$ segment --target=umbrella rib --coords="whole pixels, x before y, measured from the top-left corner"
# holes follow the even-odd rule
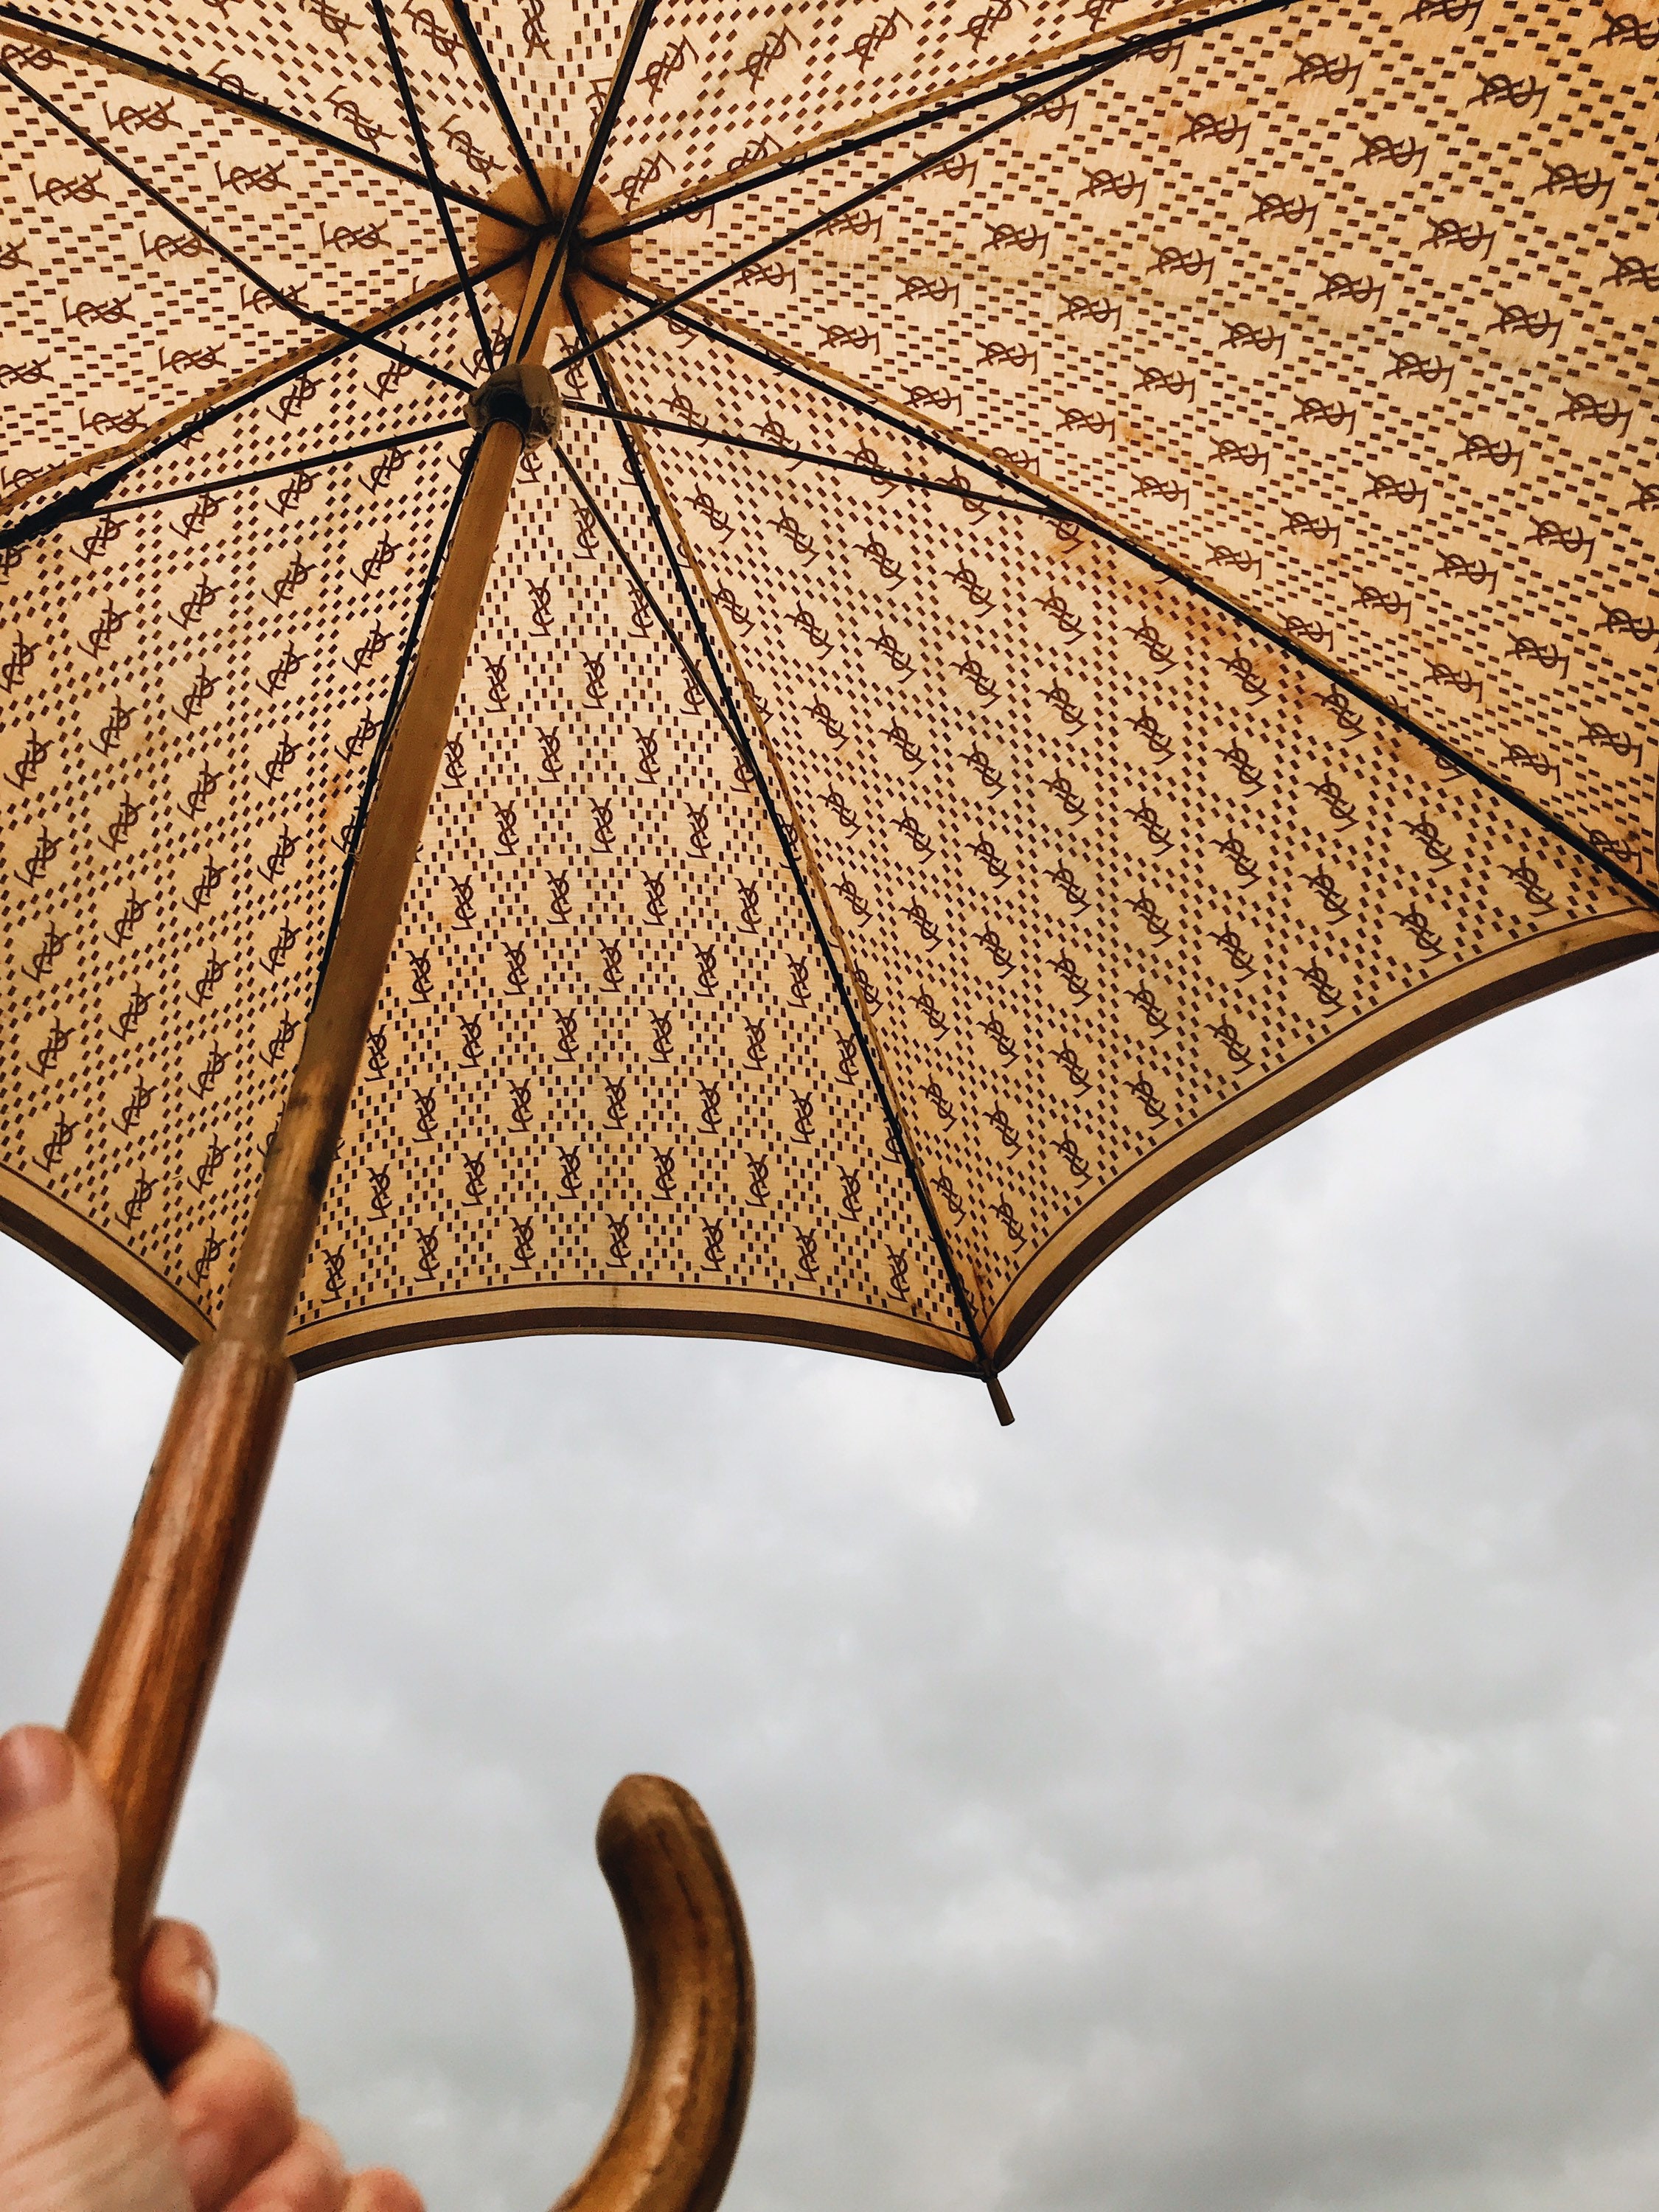
[[[1018,498],[969,484],[917,476],[869,462],[799,449],[698,425],[618,410],[615,418],[635,427],[775,459],[790,466],[804,464],[859,476],[883,485],[935,492],[955,499],[1043,517],[1049,509],[1033,497]],[[562,404],[566,412],[608,419],[611,412],[605,407],[566,398]]]
[[[649,496],[641,487],[663,550],[720,686],[719,697],[569,459],[561,449],[559,459],[708,705],[730,737],[756,785],[864,1063],[895,1146],[902,1159],[975,1352],[974,1370],[987,1384],[1000,1420],[1012,1422],[1005,1394],[985,1348],[973,1310],[898,1109],[883,1075],[863,1018],[841,969],[792,842],[792,836],[761,770],[753,746],[702,627],[690,587]],[[629,466],[638,485],[641,477],[629,453]]]
[[[678,518],[659,483],[653,486],[646,448],[617,412],[611,418],[629,468],[726,708],[722,718],[754,781],[870,1078],[895,1147],[901,1158],[974,1352],[973,1370],[985,1383],[1004,1425],[1012,1419],[950,1243],[941,1224],[896,1097],[884,1074],[868,1019],[836,955],[830,929],[820,913],[796,846],[810,859],[811,848],[804,830],[787,825],[717,655],[681,552],[673,541],[679,534]],[[607,404],[617,398],[605,367],[596,357],[591,366]],[[783,791],[788,787],[767,745],[768,755]],[[666,626],[671,639],[685,657],[671,624]],[[735,665],[736,656],[728,636],[725,641]]]
[[[447,8],[463,39],[489,99],[511,143],[515,157],[539,200],[544,216],[550,220],[553,213],[535,164],[465,3],[465,0],[446,0]],[[501,211],[490,206],[487,211],[498,216]]]
[[[556,458],[599,527],[630,581],[641,596],[712,713],[726,730],[745,767],[750,767],[750,749],[741,723],[732,721],[726,705],[698,659],[679,634],[672,617],[654,594],[647,578],[636,565],[599,501],[562,447],[556,448]],[[585,409],[603,419],[609,419],[604,408]],[[618,422],[629,419],[618,415]]]
[[[862,124],[820,134],[769,159],[765,155],[732,172],[713,186],[684,186],[593,237],[596,243],[638,235],[672,220],[689,220],[734,197],[758,190],[884,143],[891,137],[934,126],[1000,99],[1047,87],[1048,99],[1065,96],[1072,76],[1101,58],[1084,52],[1095,34],[1093,31],[1038,57],[1023,56],[943,91],[938,88],[866,118]],[[1184,21],[1194,0],[1179,0],[1179,3],[1119,28],[1113,53],[1128,39],[1144,39],[1140,52],[1166,43],[1151,34]],[[1193,28],[1200,30],[1236,17],[1202,18]],[[1213,5],[1213,0],[1197,0],[1198,5]]]
[[[320,987],[335,944],[365,824],[405,690],[431,599],[436,588],[449,543],[482,447],[483,433],[477,433],[462,461],[454,492],[440,528],[423,581],[409,623],[374,750],[369,761],[353,820],[344,840],[342,872],[317,969],[313,1003]]]
[[[121,464],[97,483],[65,493],[21,522],[0,530],[0,552],[43,535],[65,523],[86,519],[98,511],[104,499],[137,468],[315,367],[340,358],[366,341],[367,333],[357,332],[341,341],[319,340],[220,389],[223,398],[189,401],[122,445],[46,473],[53,482],[110,461]],[[455,280],[432,286],[377,319],[374,328],[388,329],[458,296],[461,288]],[[36,495],[40,480],[20,488],[0,504],[0,514]],[[494,266],[509,266],[514,256]]]
[[[560,221],[553,252],[548,258],[534,312],[535,321],[544,313],[555,283],[562,282],[569,245],[620,116],[621,110],[656,8],[657,0],[636,0],[629,30],[569,203]]]
[[[892,174],[830,206],[672,295],[653,302],[645,313],[607,331],[590,334],[554,366],[559,369],[578,363],[599,349],[609,347],[750,268],[1005,129],[1054,96],[1050,90],[1041,95],[1028,94],[1007,114],[981,124],[945,146],[912,161]],[[1294,0],[1246,0],[1244,4],[1189,27],[1176,26],[1128,42],[1092,59],[1066,79],[1066,90],[1077,90],[1125,63],[1203,29],[1232,24],[1296,3]]]
[[[1447,764],[1468,775],[1571,849],[1650,909],[1659,913],[1659,891],[1620,865],[1596,844],[1336,663],[1175,560],[1041,483],[1021,474],[920,419],[912,420],[831,376],[838,374],[791,355],[771,343],[744,340],[703,312],[694,317],[674,313],[671,319],[878,422],[890,431],[916,441],[983,472],[1006,489],[1024,492],[1036,500],[1047,517],[1085,530],[1249,629],[1278,651],[1338,686]],[[629,297],[642,296],[623,285]]]
[[[439,438],[455,435],[470,427],[459,417],[452,422],[404,432],[319,455],[313,455],[203,483],[195,483],[125,500],[102,502],[97,511],[100,514],[126,514],[160,505],[237,489],[283,477],[342,464]]]
[[[369,1],[440,222],[459,277],[466,288],[466,302],[485,366],[492,365],[495,353],[478,305],[476,288],[436,169],[428,137],[383,0]]]
[[[0,21],[26,30],[46,45],[78,58],[94,58],[106,68],[161,88],[168,88],[321,147],[425,191],[425,180],[416,170],[290,114],[248,94],[236,92],[178,67],[137,54],[92,34],[53,21],[0,0]],[[528,231],[535,225],[490,208],[489,201],[460,187],[445,184],[442,188],[447,198],[477,213],[489,213]]]
[[[169,197],[74,120],[5,63],[0,60],[0,74],[67,131],[214,252],[277,305],[298,318],[339,337],[352,335],[351,326],[298,301],[259,273],[240,256],[182,210]],[[419,370],[461,391],[471,390],[465,379],[366,334],[360,340],[392,361]]]

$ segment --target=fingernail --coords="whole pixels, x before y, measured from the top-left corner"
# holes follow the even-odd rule
[[[75,1765],[69,1741],[56,1730],[39,1726],[16,1727],[0,1738],[0,1824],[64,1802],[74,1784]]]
[[[191,1987],[198,2009],[204,2021],[210,2021],[213,2015],[216,1997],[216,1982],[213,1974],[205,1965],[195,1967],[191,1978]]]

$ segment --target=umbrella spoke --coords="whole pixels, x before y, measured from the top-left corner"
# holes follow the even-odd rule
[[[101,514],[131,513],[157,506],[233,490],[294,474],[315,471],[460,433],[469,427],[459,418],[441,424],[412,429],[327,453],[286,461],[205,482],[196,482],[125,500],[102,501],[96,511]]]
[[[297,318],[341,337],[353,336],[352,326],[299,301],[283,291],[185,212],[171,198],[121,159],[112,149],[87,131],[4,62],[0,62],[0,76],[35,103],[63,129],[101,159],[275,303]],[[399,365],[417,370],[461,392],[471,389],[465,379],[365,333],[361,341]]]
[[[758,750],[710,635],[710,621],[717,627],[754,713],[753,696],[717,612],[706,613],[694,583],[702,584],[701,570],[637,428],[626,421],[606,364],[595,356],[590,364],[629,467],[685,611],[726,704],[722,722],[735,740],[779,842],[778,845],[872,1085],[890,1137],[918,1202],[973,1352],[973,1368],[988,1388],[1000,1421],[1008,1425],[1013,1419],[984,1343],[975,1311],[878,1048],[862,1000],[848,975],[855,966],[826,916],[833,913],[799,814],[757,712],[755,718],[776,787],[788,803],[788,821],[759,762]]]
[[[1249,629],[1276,650],[1338,687],[1434,755],[1515,807],[1652,910],[1659,913],[1659,892],[1621,866],[1595,844],[1334,661],[1255,610],[1210,583],[1178,561],[1148,544],[1043,482],[1021,473],[894,403],[883,403],[822,364],[809,362],[772,342],[739,335],[704,310],[692,316],[672,311],[671,319],[872,419],[891,432],[910,438],[983,473],[1004,489],[1021,491],[1036,499],[1045,519],[1084,531],[1158,574]],[[623,288],[629,297],[641,297],[630,285]]]
[[[598,499],[562,446],[556,456],[603,534],[631,584],[638,592],[717,722],[725,729],[746,767],[750,763],[746,735],[740,720],[732,720],[725,701],[700,659],[690,647],[625,545]],[[612,419],[604,407],[582,410],[605,419]],[[614,420],[625,422],[635,419],[619,413]]]
[[[636,0],[627,37],[577,180],[556,233],[554,252],[548,258],[535,311],[538,317],[544,312],[555,284],[562,282],[568,247],[615,129],[656,7],[656,0]],[[538,193],[542,191],[538,177],[536,180]]]
[[[427,182],[418,170],[347,140],[247,94],[237,92],[172,64],[137,54],[81,30],[53,21],[0,0],[0,22],[13,25],[73,58],[94,58],[103,69],[179,93],[267,127],[298,137],[424,191]],[[441,188],[449,201],[478,213],[496,213],[483,197],[446,183]],[[509,214],[499,217],[527,230],[534,227]]]
[[[866,461],[808,451],[683,422],[617,410],[613,419],[638,428],[775,459],[790,466],[805,464],[861,477],[880,484],[923,490],[1041,517],[1049,513],[1047,506],[1030,497],[1017,498],[1005,493],[988,492],[978,486],[914,475]],[[612,419],[610,409],[568,398],[562,403],[568,412]]]
[[[317,367],[343,357],[367,342],[371,331],[362,330],[338,340],[319,340],[234,380],[214,394],[190,400],[116,447],[65,464],[13,492],[0,506],[0,514],[36,495],[49,483],[60,482],[106,463],[120,464],[97,483],[67,492],[21,522],[0,530],[0,552],[99,512],[106,498],[137,468]],[[389,329],[459,296],[461,288],[458,281],[447,279],[371,319],[371,331]]]
[[[513,148],[514,155],[541,204],[544,216],[550,220],[553,213],[538,171],[496,73],[475,26],[465,0],[447,0],[447,9],[461,36],[486,94]]]
[[[425,574],[410,620],[353,820],[343,841],[343,863],[317,970],[319,988],[337,934],[362,836],[385,757],[404,696],[426,617],[483,442],[483,433],[476,434],[463,460],[452,499],[441,522]]]
[[[1008,127],[1054,97],[1053,82],[1019,99],[1009,113],[980,125],[890,175],[836,203],[677,292],[655,301],[641,315],[605,332],[590,335],[555,366],[560,368],[579,362],[598,349],[611,346],[706,292],[732,280],[775,253],[800,241]],[[1127,41],[1090,59],[1065,78],[1063,90],[1077,91],[1121,64],[1200,30],[1227,27],[1293,4],[1293,0],[1246,0],[1246,3],[1188,26],[1177,25]]]
[[[598,237],[610,239],[638,235],[674,219],[690,219],[718,204],[885,143],[890,138],[935,126],[986,105],[1043,88],[1046,100],[1064,96],[1077,72],[1088,70],[1101,57],[1084,52],[1095,34],[1091,31],[1041,57],[1023,57],[947,88],[937,88],[877,115],[812,138],[775,155],[760,157],[708,186],[689,185],[647,207]],[[1110,52],[1119,54],[1126,40],[1183,21],[1195,5],[1213,6],[1216,0],[1181,0],[1181,3],[1119,27]],[[1194,28],[1206,28],[1230,17],[1203,18]]]
[[[470,270],[435,167],[429,143],[383,0],[371,0],[371,6],[398,94],[459,278],[466,289],[466,303],[485,364],[493,363],[494,349],[477,302],[476,280]]]

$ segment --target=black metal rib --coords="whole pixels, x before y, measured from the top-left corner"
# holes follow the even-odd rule
[[[463,459],[453,498],[444,518],[408,628],[354,817],[346,838],[343,868],[318,968],[313,998],[313,1006],[336,940],[362,836],[396,719],[402,706],[424,621],[456,521],[482,446],[483,433],[478,432]]]
[[[642,215],[594,235],[593,244],[639,235],[667,222],[692,218],[731,198],[789,179],[819,166],[842,160],[899,137],[933,127],[1000,100],[1016,98],[1044,87],[1046,100],[1064,96],[1073,75],[1092,69],[1101,54],[1073,51],[1024,76],[1008,76],[994,83],[977,82],[972,88],[828,143],[805,147],[771,163],[757,162],[705,190],[690,190]],[[1147,40],[1167,34],[1146,33]],[[1206,19],[1199,27],[1208,28],[1212,19]]]
[[[923,490],[998,508],[1042,517],[1049,511],[1034,497],[1017,498],[981,487],[921,477],[873,464],[805,450],[619,409],[615,418],[633,427],[772,458],[791,465],[802,464],[856,475],[884,485]],[[610,420],[611,410],[601,406],[566,398],[561,402],[566,412]]]
[[[1006,1425],[1013,1420],[1003,1389],[986,1352],[951,1251],[856,1007],[844,980],[793,850],[789,834],[764,778],[752,744],[700,621],[689,581],[665,533],[648,492],[641,487],[659,540],[714,672],[718,695],[569,458],[561,448],[558,459],[720,726],[726,729],[758,791],[817,942],[873,1085],[892,1139],[921,1208],[975,1353],[974,1370],[986,1383],[1000,1420]],[[630,471],[640,486],[640,474],[629,453]]]
[[[83,128],[3,61],[0,61],[0,76],[30,99],[65,131],[88,149],[277,305],[300,319],[340,337],[354,336],[350,326],[291,297],[183,210],[167,195],[126,163],[110,148]],[[471,388],[466,380],[436,365],[368,336],[361,341],[389,359],[468,392]]]
[[[1001,1423],[1012,1424],[1012,1415],[983,1340],[970,1300],[896,1104],[887,1086],[861,1011],[836,956],[832,939],[818,911],[781,810],[763,774],[756,749],[714,645],[683,561],[652,489],[632,433],[617,414],[611,418],[629,468],[726,708],[722,719],[754,781],[868,1074],[892,1139],[922,1212],[974,1353],[973,1370],[986,1384]],[[609,404],[617,399],[604,364],[595,357],[591,365],[604,400]],[[672,625],[665,625],[683,657]]]
[[[458,276],[465,289],[467,306],[485,364],[493,364],[493,347],[477,302],[475,281],[469,268],[436,169],[429,143],[383,0],[369,0],[406,118]]]
[[[717,721],[726,729],[745,766],[749,763],[745,734],[740,724],[734,724],[714,684],[676,629],[672,617],[658,600],[642,571],[637,567],[595,496],[562,446],[555,448],[557,460],[579,492],[632,583],[647,605]],[[591,411],[603,418],[605,410],[597,407]]]
[[[520,325],[528,332],[537,330],[556,283],[562,283],[568,247],[621,113],[621,109],[656,8],[657,0],[636,0],[624,44],[568,205],[559,222],[553,253],[550,256],[532,313]]]
[[[1054,95],[1051,90],[1020,99],[1010,113],[986,122],[874,184],[829,207],[652,307],[646,313],[611,330],[588,336],[555,366],[561,369],[585,360],[720,284],[730,282],[748,269],[1007,127]],[[1082,66],[1067,80],[1065,90],[1076,90],[1123,64],[1202,31],[1223,27],[1295,4],[1295,0],[1245,0],[1247,3],[1189,27],[1181,25],[1127,40]]]
[[[445,0],[450,14],[460,33],[490,102],[511,143],[515,156],[540,202],[544,217],[550,222],[553,212],[535,164],[464,0]]]
[[[1243,625],[1277,650],[1339,687],[1449,765],[1457,769],[1564,843],[1650,909],[1659,913],[1659,892],[1614,861],[1593,842],[1341,667],[1193,572],[1045,488],[1036,485],[949,436],[906,419],[759,343],[743,339],[703,317],[673,313],[672,320],[878,422],[884,428],[980,471],[1000,485],[1024,492],[1048,518],[1081,528]],[[629,297],[646,296],[623,287]]]
[[[106,497],[131,474],[161,454],[319,366],[337,360],[365,341],[360,333],[349,340],[319,346],[278,372],[240,391],[222,403],[185,420],[94,482],[62,494],[32,515],[0,531],[0,552],[39,538],[67,523],[84,520],[99,512]],[[462,287],[453,281],[439,287],[387,316],[377,327],[388,330],[457,296]],[[508,257],[491,268],[510,266],[516,257]]]
[[[167,85],[336,153],[423,190],[424,180],[417,171],[245,94],[238,93],[174,65],[156,61],[76,28],[60,24],[0,0],[0,21],[33,33],[43,40],[94,56],[147,81]],[[445,184],[445,197],[478,213],[499,214],[488,201],[460,187]],[[499,218],[527,230],[535,228],[517,217],[502,216]]]
[[[204,483],[198,483],[125,500],[102,502],[97,510],[100,515],[124,514],[243,488],[283,477],[336,465],[441,437],[453,436],[470,427],[459,419],[441,424],[404,432],[323,454],[282,463]]]

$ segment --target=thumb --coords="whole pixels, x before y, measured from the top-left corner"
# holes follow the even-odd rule
[[[27,2050],[37,2062],[69,2032],[84,2037],[92,2012],[112,2007],[112,1923],[117,1855],[113,1822],[94,1783],[67,1738],[48,1728],[22,1726],[0,1738],[0,2064]]]
[[[0,1737],[0,2202],[9,2212],[70,2212],[70,2207],[182,2207],[187,2203],[160,2093],[133,2051],[130,2025],[113,1977],[112,1924],[118,1850],[113,1819],[88,1765],[64,1736],[50,1729],[25,1726]]]

